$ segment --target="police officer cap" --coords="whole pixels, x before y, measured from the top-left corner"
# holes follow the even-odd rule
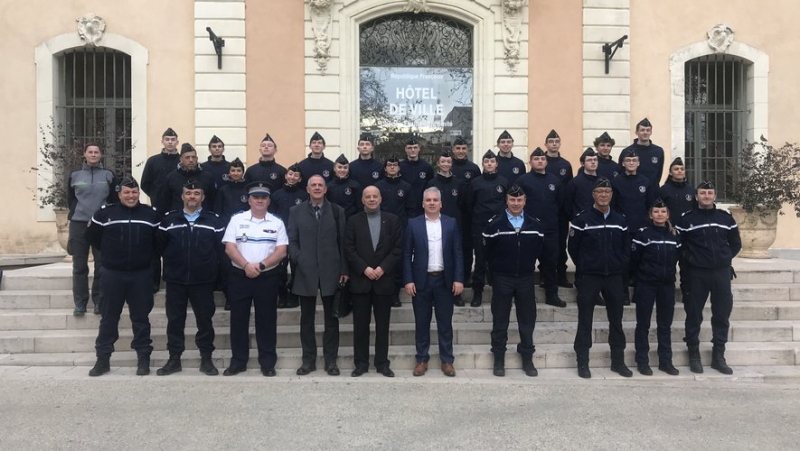
[[[636,127],[637,129],[640,127],[652,127],[652,125],[648,119],[649,118],[644,118],[639,123],[638,122]]]
[[[203,188],[201,184],[196,180],[192,178],[190,178],[184,183],[183,188],[183,189],[190,190],[203,190]]]
[[[615,145],[615,140],[612,138],[610,136],[607,132],[603,132],[600,136],[595,139],[594,143],[595,147],[602,143],[610,143],[612,147],[613,146]]]
[[[345,165],[349,164],[349,160],[346,158],[344,154],[340,154],[335,161],[335,163],[337,163],[341,165]]]
[[[309,146],[313,141],[322,141],[323,146],[326,145],[325,139],[324,138],[319,132],[315,131],[313,135],[311,137],[309,142]]]
[[[467,145],[467,142],[460,136],[458,136],[453,143],[453,146]]]
[[[710,189],[715,190],[715,186],[713,182],[706,180],[705,181],[701,181],[699,185],[697,187],[698,191],[700,189]]]
[[[684,166],[684,164],[681,157],[677,157],[671,162],[670,166],[670,170],[673,166]]]
[[[531,153],[531,157],[539,157],[544,156],[546,155],[544,151],[539,147],[538,147]]]
[[[367,133],[362,133],[359,138],[358,140],[361,141],[367,141],[371,143],[374,143],[374,138],[371,134]]]
[[[624,160],[630,158],[638,158],[638,154],[633,150],[630,151],[624,155],[622,159]]]
[[[300,174],[302,178],[302,171],[300,167],[298,162],[293,163],[295,164],[290,165],[287,169],[287,171],[291,171]]]
[[[546,137],[546,141],[548,139],[553,139],[560,138],[559,134],[553,129],[551,129],[551,130]]]
[[[139,184],[133,176],[123,176],[116,188],[116,191],[120,191],[122,187],[135,188],[139,188]]]
[[[384,167],[389,163],[399,163],[399,157],[395,154],[391,154],[385,161],[384,163]]]
[[[496,158],[496,154],[490,149],[483,155],[482,159],[494,159]]]
[[[170,137],[178,137],[177,133],[171,128],[167,128],[163,133],[161,138],[169,136]]]
[[[655,200],[652,206],[652,208],[666,208],[667,206],[663,199],[659,198]]]
[[[507,190],[506,194],[511,197],[520,197],[525,195],[525,193],[519,185],[515,184],[514,184]]]
[[[413,145],[417,145],[419,144],[416,138],[416,137],[413,136],[409,138],[409,140],[404,144],[407,146]]]
[[[589,147],[587,147],[585,151],[581,154],[580,158],[580,162],[583,163],[586,157],[592,156],[596,156],[597,154],[593,148]]]
[[[230,166],[244,169],[244,164],[238,157],[231,161]]]
[[[268,132],[262,140],[262,142],[267,141],[271,142],[275,144],[277,144],[276,143],[272,137],[271,137],[269,133]]]
[[[593,187],[593,189],[604,188],[612,188],[611,183],[609,179],[604,177],[599,177],[595,183]]]
[[[180,154],[182,155],[185,153],[192,152],[196,152],[196,151],[192,145],[188,143],[184,143],[181,147]]]
[[[248,195],[252,195],[257,194],[269,196],[271,194],[269,188],[266,183],[261,181],[257,181],[247,185],[247,189]]]
[[[498,142],[501,140],[505,139],[509,139],[513,140],[513,138],[507,130],[505,130],[498,136],[497,140]]]
[[[218,143],[223,145],[224,147],[224,143],[218,136],[214,135],[213,135],[209,142],[209,146],[212,144],[216,144]]]

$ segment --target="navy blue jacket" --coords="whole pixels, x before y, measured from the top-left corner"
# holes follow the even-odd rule
[[[188,285],[211,284],[215,283],[224,248],[222,241],[225,225],[217,214],[202,209],[194,223],[190,224],[182,210],[170,212],[160,223],[157,234],[158,249],[164,260],[164,267],[163,277],[166,282]]]
[[[188,171],[180,166],[168,175],[162,193],[163,203],[169,210],[160,212],[164,215],[170,211],[183,209],[183,202],[182,197],[183,187],[189,179],[193,179],[198,182],[202,187],[204,195],[204,199],[202,205],[203,209],[211,210],[214,206],[216,190],[214,176],[210,173],[203,171],[202,167],[198,166],[197,170]]]
[[[547,161],[546,172],[557,176],[561,181],[564,187],[573,179],[573,170],[571,164],[567,160],[560,156],[556,157],[550,157],[549,155],[545,157]]]
[[[634,236],[631,244],[630,265],[630,273],[635,280],[659,283],[675,283],[676,265],[679,259],[679,250],[681,246],[680,236],[677,232],[673,235],[666,226],[657,226],[651,222],[648,226],[639,229]]]
[[[635,138],[634,142],[620,153],[619,160],[621,162],[627,154],[634,150],[637,153],[640,163],[637,173],[645,176],[650,180],[655,190],[659,186],[663,172],[664,162],[664,150],[659,146],[652,143],[652,140],[649,145],[642,145],[638,144]]]
[[[526,173],[525,163],[520,159],[516,157],[512,153],[510,157],[505,157],[498,153],[496,158],[497,162],[497,171],[499,175],[505,178],[508,182],[509,186],[513,185],[520,176]]]
[[[730,266],[733,259],[741,249],[741,240],[737,224],[730,213],[716,208],[702,209],[698,207],[683,214],[677,222],[676,227],[681,233],[682,242],[681,253],[681,259],[682,265],[710,269],[725,268]]]
[[[400,162],[400,172],[401,178],[409,184],[411,188],[409,193],[410,197],[411,208],[409,212],[409,217],[414,217],[423,213],[422,201],[423,199],[423,192],[428,183],[434,176],[434,171],[429,163],[420,159],[413,161],[406,159]]]
[[[381,211],[387,211],[399,217],[401,227],[405,228],[412,209],[410,192],[411,186],[399,177],[392,178],[386,177],[373,184],[380,190],[381,196]]]
[[[564,204],[564,189],[559,178],[552,174],[547,173],[541,174],[534,172],[529,172],[518,179],[517,184],[522,188],[526,195],[525,213],[532,216],[540,221],[542,232],[552,233],[558,231],[559,216]]]
[[[307,186],[307,181],[314,175],[318,175],[322,176],[326,184],[331,181],[334,177],[333,162],[325,157],[323,153],[320,159],[312,158],[310,152],[307,157],[298,163],[298,165],[302,173],[302,178],[300,185],[303,187]]]
[[[149,157],[144,167],[141,182],[141,188],[150,198],[153,205],[158,211],[164,213],[170,210],[170,204],[165,202],[164,197],[162,192],[166,183],[167,175],[175,170],[179,163],[179,153],[170,154],[162,150],[159,154]]]
[[[282,187],[285,181],[286,169],[274,160],[268,162],[259,160],[258,162],[248,168],[245,173],[245,180],[248,184],[257,181],[265,182],[269,187],[271,192],[275,192]]]
[[[228,180],[228,175],[230,164],[223,155],[221,162],[213,161],[210,156],[207,161],[201,164],[203,171],[212,175],[215,183],[215,187],[217,190],[223,186]]]
[[[591,208],[578,214],[572,221],[569,234],[568,247],[569,254],[576,267],[576,273],[581,274],[604,275],[621,274],[628,266],[630,247],[630,239],[627,224],[624,216],[613,209],[609,209],[608,218],[595,208]]]
[[[433,179],[429,181],[426,187],[437,187],[441,192],[442,208],[440,213],[455,218],[460,228],[462,225],[462,216],[461,211],[463,207],[463,182],[454,176],[446,177],[439,173]]]
[[[487,259],[488,267],[491,273],[517,277],[534,274],[536,261],[539,257],[542,249],[544,236],[539,220],[526,213],[522,214],[524,218],[522,226],[517,230],[511,225],[506,212],[501,212],[487,225],[483,233],[484,254]]]
[[[481,175],[481,170],[478,165],[466,159],[458,159],[454,157],[452,159],[453,164],[451,170],[451,171],[455,177],[461,180],[462,184],[466,186],[470,183],[472,179],[476,178]]]
[[[664,185],[659,189],[657,197],[661,198],[668,207],[672,220],[675,221],[684,213],[691,210],[696,207],[696,189],[685,180],[682,182],[676,182],[669,176]]]
[[[215,203],[213,211],[220,215],[226,225],[235,213],[249,209],[248,199],[246,186],[246,182],[242,178],[239,182],[230,180],[226,182],[220,187],[215,196]]]
[[[270,197],[270,202],[269,211],[283,221],[284,225],[288,228],[289,217],[291,208],[309,199],[308,192],[297,184],[292,186],[285,185],[280,189],[272,193]]]
[[[505,206],[505,196],[509,185],[506,179],[496,172],[491,174],[485,173],[477,178],[472,180],[465,193],[465,207],[471,216],[471,220],[472,230],[474,234],[480,234],[493,216],[504,210]]]
[[[403,259],[403,284],[414,283],[418,293],[425,288],[425,283],[427,279],[428,255],[428,243],[425,214],[409,219],[405,233]],[[442,230],[442,245],[445,286],[449,289],[454,282],[464,282],[463,258],[460,232],[454,218],[441,214],[440,219]]]
[[[625,214],[630,233],[633,233],[639,229],[647,225],[649,218],[649,208],[655,200],[655,194],[649,179],[637,173],[634,175],[622,174],[611,181],[613,189],[612,206],[618,211]]]
[[[153,258],[156,254],[156,232],[161,216],[154,208],[148,205],[139,203],[133,207],[129,208],[120,203],[102,206],[93,216],[86,231],[85,236],[89,244],[100,249],[103,256],[101,260],[102,267],[112,270],[131,271],[149,269]]]
[[[375,185],[377,181],[384,177],[383,165],[379,160],[372,158],[365,160],[359,158],[350,162],[349,166],[350,174],[350,178],[358,182],[362,189],[368,186]]]
[[[592,195],[597,176],[588,175],[582,172],[578,172],[580,173],[567,184],[564,200],[564,209],[569,219],[572,219],[581,212],[590,209],[594,202]]]
[[[349,177],[342,179],[338,177],[334,177],[334,179],[327,184],[327,189],[326,198],[331,202],[340,206],[344,209],[346,217],[350,217],[362,210],[361,195],[362,197],[362,189],[358,182]]]
[[[625,173],[624,168],[610,157],[608,158],[603,158],[598,155],[598,162],[597,175],[612,180],[616,177]],[[583,173],[583,167],[579,168],[579,173]]]

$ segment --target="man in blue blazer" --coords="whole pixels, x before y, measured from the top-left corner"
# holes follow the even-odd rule
[[[413,372],[414,376],[423,376],[428,368],[430,341],[430,325],[433,311],[436,316],[441,369],[446,376],[455,377],[454,367],[452,318],[454,307],[453,297],[462,294],[464,277],[462,249],[460,245],[461,236],[454,218],[441,214],[442,203],[440,190],[432,186],[423,192],[423,204],[424,214],[409,220],[406,231],[403,260],[403,279],[405,290],[412,298],[415,320],[416,365]]]

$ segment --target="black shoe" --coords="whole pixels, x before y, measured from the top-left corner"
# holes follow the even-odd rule
[[[716,370],[723,374],[728,375],[733,374],[733,370],[727,365],[726,360],[724,356],[724,348],[720,348],[714,347],[712,350],[712,357],[711,368]]]
[[[312,372],[316,371],[316,366],[314,365],[309,365],[303,364],[301,367],[296,370],[296,374],[300,376],[308,375]]]
[[[96,362],[93,368],[89,371],[89,376],[94,377],[100,376],[110,371],[110,366],[109,357],[98,357]]]
[[[399,297],[399,293],[398,293],[394,295],[393,294],[392,302],[391,306],[395,308],[401,307],[402,305]]]
[[[286,308],[294,308],[299,307],[299,296],[295,294],[291,293],[288,293],[287,296]]]
[[[84,316],[87,310],[87,306],[84,304],[79,304],[74,307],[73,314],[73,316]]]
[[[454,305],[460,307],[464,307],[465,305],[465,303],[461,295],[459,295],[454,297]]]
[[[563,308],[567,306],[566,302],[561,299],[557,296],[556,297],[549,299],[546,300],[546,304],[549,305],[556,307]]]
[[[359,377],[368,372],[368,368],[362,367],[356,367],[351,373],[351,377]]]
[[[497,377],[505,377],[504,356],[506,354],[497,352],[498,353],[494,353],[493,375]]]
[[[167,363],[163,367],[158,369],[155,373],[159,376],[164,376],[172,374],[178,372],[182,371],[181,361],[179,357],[170,357]]]
[[[100,310],[100,306],[97,302],[96,304],[95,302],[93,310],[93,314],[98,315],[101,313]]]
[[[592,376],[587,362],[582,364],[580,362],[578,365],[578,373],[579,377],[586,379],[590,379]]]
[[[623,377],[632,377],[633,373],[623,362],[619,362],[615,363],[612,363],[610,369],[618,374]]]
[[[699,346],[689,346],[688,350],[689,356],[689,361],[690,371],[694,373],[701,374],[703,373],[703,368],[700,357]]]
[[[287,307],[288,297],[288,293],[284,292],[280,293],[278,297],[277,308],[282,309]]]
[[[482,291],[477,291],[473,290],[473,297],[470,304],[471,307],[477,307],[481,306],[482,302]]]
[[[637,367],[638,372],[643,375],[648,376],[652,376],[653,372],[651,368],[648,364],[638,364]]]
[[[275,377],[277,373],[274,367],[267,368],[262,366],[261,371],[262,375],[266,377]]]
[[[232,365],[223,371],[223,376],[233,376],[238,374],[247,370],[247,366],[234,366]]]
[[[663,372],[667,373],[669,375],[675,376],[679,375],[679,370],[676,369],[671,362],[669,363],[665,363],[659,364],[658,369]]]
[[[328,375],[332,376],[336,376],[340,375],[340,371],[336,363],[332,363],[330,364],[326,364],[325,366],[325,370]]]
[[[395,377],[395,373],[391,370],[389,366],[386,366],[381,368],[377,368],[377,372],[381,374],[386,377]]]
[[[143,355],[138,357],[136,375],[141,376],[148,375],[150,372],[150,356],[145,356]]]
[[[522,368],[525,373],[527,377],[538,377],[538,371],[535,367],[532,360],[532,356],[523,356],[522,361]]]
[[[201,362],[199,370],[203,373],[210,376],[215,376],[219,374],[218,370],[215,366],[210,356],[208,357],[201,357]]]
[[[557,283],[559,287],[566,288],[573,288],[574,284],[570,282],[569,281],[566,276],[567,275],[562,275],[558,277]]]

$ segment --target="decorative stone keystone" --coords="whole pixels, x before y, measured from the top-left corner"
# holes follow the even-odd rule
[[[712,28],[707,33],[709,47],[713,49],[717,53],[724,53],[733,42],[734,40],[734,30],[726,25],[722,24],[718,24]]]
[[[75,20],[78,24],[78,33],[81,39],[84,40],[87,46],[96,47],[103,36],[106,28],[106,23],[102,18],[92,13],[86,15]]]

